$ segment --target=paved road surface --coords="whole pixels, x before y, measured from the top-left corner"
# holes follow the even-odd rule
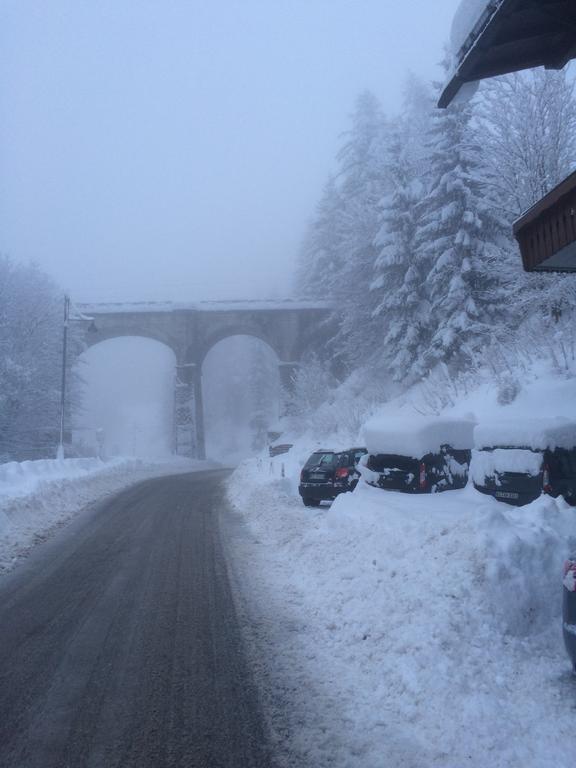
[[[0,768],[271,768],[259,706],[246,667],[220,543],[217,510],[222,502],[224,473],[206,472],[150,480],[124,491],[40,549],[18,573],[0,583]]]

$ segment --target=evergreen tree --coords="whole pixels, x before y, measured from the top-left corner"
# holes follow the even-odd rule
[[[301,250],[296,279],[298,296],[327,299],[335,295],[343,266],[341,261],[343,257],[341,224],[343,215],[343,200],[334,177],[330,177],[325,187],[314,218],[309,225]]]
[[[352,120],[352,129],[346,134],[347,140],[338,154],[340,169],[339,177],[343,207],[341,224],[340,245],[342,252],[340,259],[341,269],[335,294],[338,300],[340,328],[334,347],[335,354],[350,364],[357,365],[366,360],[373,343],[375,326],[370,307],[366,299],[373,279],[373,271],[377,250],[374,240],[379,228],[378,204],[388,188],[384,170],[384,160],[388,126],[383,116],[377,99],[369,92],[365,92],[358,98]]]
[[[418,235],[418,259],[423,268],[429,265],[426,286],[431,305],[432,325],[430,347],[424,358],[425,365],[432,367],[439,362],[447,362],[453,371],[460,371],[470,363],[498,326],[506,323],[506,296],[498,269],[501,248],[504,243],[504,223],[486,199],[480,148],[471,127],[472,112],[470,104],[456,104],[445,110],[438,110],[434,116],[430,141],[430,187],[422,202],[422,223]]]
[[[16,460],[55,457],[59,435],[62,352],[62,295],[50,278],[35,266],[20,265],[6,258],[0,259],[0,460]],[[75,333],[78,329],[71,329],[68,362],[71,370],[79,352],[79,341]],[[68,401],[69,410],[78,392],[79,380],[69,373],[68,382],[71,396]]]
[[[425,275],[416,250],[416,240],[419,222],[418,203],[424,189],[418,175],[418,161],[410,152],[410,147],[405,141],[407,124],[403,119],[395,125],[388,149],[385,170],[392,191],[380,201],[380,230],[374,242],[379,252],[374,264],[374,276],[367,299],[372,308],[372,318],[378,322],[379,334],[372,357],[380,364],[384,362],[392,373],[394,380],[408,382],[421,376],[421,353],[429,343],[429,303],[425,294]]]

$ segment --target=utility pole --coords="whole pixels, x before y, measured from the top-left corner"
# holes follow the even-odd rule
[[[69,324],[72,320],[77,322],[89,321],[90,325],[86,328],[89,333],[97,333],[98,331],[93,317],[89,317],[78,311],[74,305],[74,316],[70,318],[70,309],[71,303],[69,295],[64,295],[64,302],[63,333],[62,358],[61,385],[60,420],[60,428],[59,443],[57,451],[57,459],[65,459],[64,445],[66,402],[67,378],[67,360],[68,332]]]
[[[61,388],[60,431],[59,445],[57,452],[57,459],[65,459],[64,448],[64,427],[65,419],[66,397],[67,361],[67,348],[70,302],[70,298],[66,295],[64,299],[63,338],[62,357]]]

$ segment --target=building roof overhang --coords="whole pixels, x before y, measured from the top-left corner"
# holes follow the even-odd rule
[[[571,59],[576,57],[576,2],[572,0],[491,0],[469,34],[456,56],[456,66],[440,97],[438,106],[447,107],[465,84],[519,70],[541,66],[551,69],[561,69]]]

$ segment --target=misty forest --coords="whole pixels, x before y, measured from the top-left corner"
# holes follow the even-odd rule
[[[564,72],[537,71],[505,76],[483,84],[474,102],[437,110],[437,87],[413,76],[407,78],[401,114],[387,114],[372,92],[360,92],[320,200],[310,215],[290,292],[296,297],[324,300],[333,308],[321,350],[315,347],[296,372],[290,392],[280,387],[274,351],[256,338],[238,336],[222,341],[210,352],[203,373],[209,457],[232,462],[265,448],[267,432],[326,435],[355,432],[378,405],[424,381],[431,414],[487,377],[497,382],[501,398],[513,398],[523,364],[548,357],[559,370],[570,370],[574,360],[573,318],[576,284],[566,275],[533,275],[522,272],[510,223],[573,170],[576,153],[576,104],[573,81]],[[154,341],[108,341],[106,354],[96,347],[85,352],[73,321],[67,361],[72,389],[66,412],[69,455],[168,455],[173,449],[173,355]],[[51,457],[57,449],[60,399],[62,289],[38,267],[4,256],[0,263],[2,300],[0,448],[3,461]],[[94,374],[85,381],[89,365]]]

